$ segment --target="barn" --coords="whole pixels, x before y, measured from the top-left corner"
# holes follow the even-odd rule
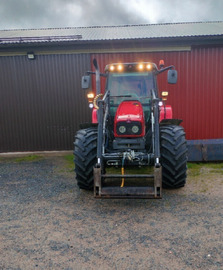
[[[150,61],[158,64],[160,59],[164,60],[166,66],[173,64],[178,72],[178,82],[175,86],[167,84],[165,73],[159,77],[159,91],[169,91],[168,103],[173,107],[174,118],[182,119],[188,142],[190,160],[223,160],[223,123],[222,119],[223,111],[223,80],[222,76],[223,64],[223,22],[198,22],[192,23],[157,24],[86,27],[51,29],[9,30],[0,30],[0,152],[35,151],[69,150],[73,149],[73,138],[81,123],[91,121],[91,114],[86,97],[86,93],[81,89],[81,76],[88,70],[92,70],[92,59],[97,58],[102,71],[106,64],[114,62]]]

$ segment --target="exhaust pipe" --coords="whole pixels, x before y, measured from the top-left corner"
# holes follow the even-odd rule
[[[100,80],[100,70],[96,59],[93,59],[93,64],[95,68],[96,80],[96,95],[100,94],[101,93]]]

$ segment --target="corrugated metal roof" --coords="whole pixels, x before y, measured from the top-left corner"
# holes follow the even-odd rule
[[[115,40],[138,39],[149,39],[166,38],[189,37],[196,37],[219,36],[223,35],[223,24],[222,20],[217,22],[204,22],[182,23],[160,24],[127,25],[119,26],[103,26],[83,27],[63,28],[59,28],[20,30],[0,30],[0,44],[21,43],[31,43],[69,41],[81,40],[84,41],[96,41]]]

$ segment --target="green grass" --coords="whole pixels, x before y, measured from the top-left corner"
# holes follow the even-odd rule
[[[38,155],[30,155],[28,156],[27,156],[15,158],[15,162],[31,162],[38,161],[43,159],[43,157]]]
[[[188,171],[188,176],[190,176],[195,177],[200,175],[200,171],[202,167],[202,164],[198,163],[187,163]]]
[[[200,163],[187,163],[188,170],[189,169],[200,169],[201,166],[202,168],[202,164]]]
[[[214,173],[223,175],[223,163],[217,163],[219,162],[213,163],[214,162],[211,162],[207,163],[187,163],[188,169],[188,175],[191,176],[195,177],[200,175],[203,172],[200,170],[207,169],[208,174],[209,173]]]
[[[223,175],[223,163],[209,163],[205,164],[205,167],[210,169],[210,173],[215,173]]]
[[[68,171],[73,172],[75,166],[74,163],[73,159],[74,161],[74,156],[72,155],[68,155],[64,156],[64,158],[66,162],[66,167]]]

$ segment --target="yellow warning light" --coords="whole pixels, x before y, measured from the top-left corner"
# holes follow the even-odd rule
[[[149,70],[153,67],[152,66],[151,64],[147,64],[146,68]]]
[[[110,71],[114,71],[115,67],[113,65],[111,66],[110,67]]]
[[[93,94],[95,93],[88,93],[87,96],[88,99],[93,99],[95,95]]]
[[[138,68],[141,70],[143,70],[144,67],[143,64],[139,64]]]
[[[121,65],[118,65],[117,69],[120,71],[122,71],[123,67],[123,65],[119,64]]]
[[[167,100],[168,94],[168,92],[166,91],[163,91],[162,94],[161,92],[162,98],[164,101]]]
[[[162,94],[162,96],[168,96],[168,92],[167,91],[163,91]]]

